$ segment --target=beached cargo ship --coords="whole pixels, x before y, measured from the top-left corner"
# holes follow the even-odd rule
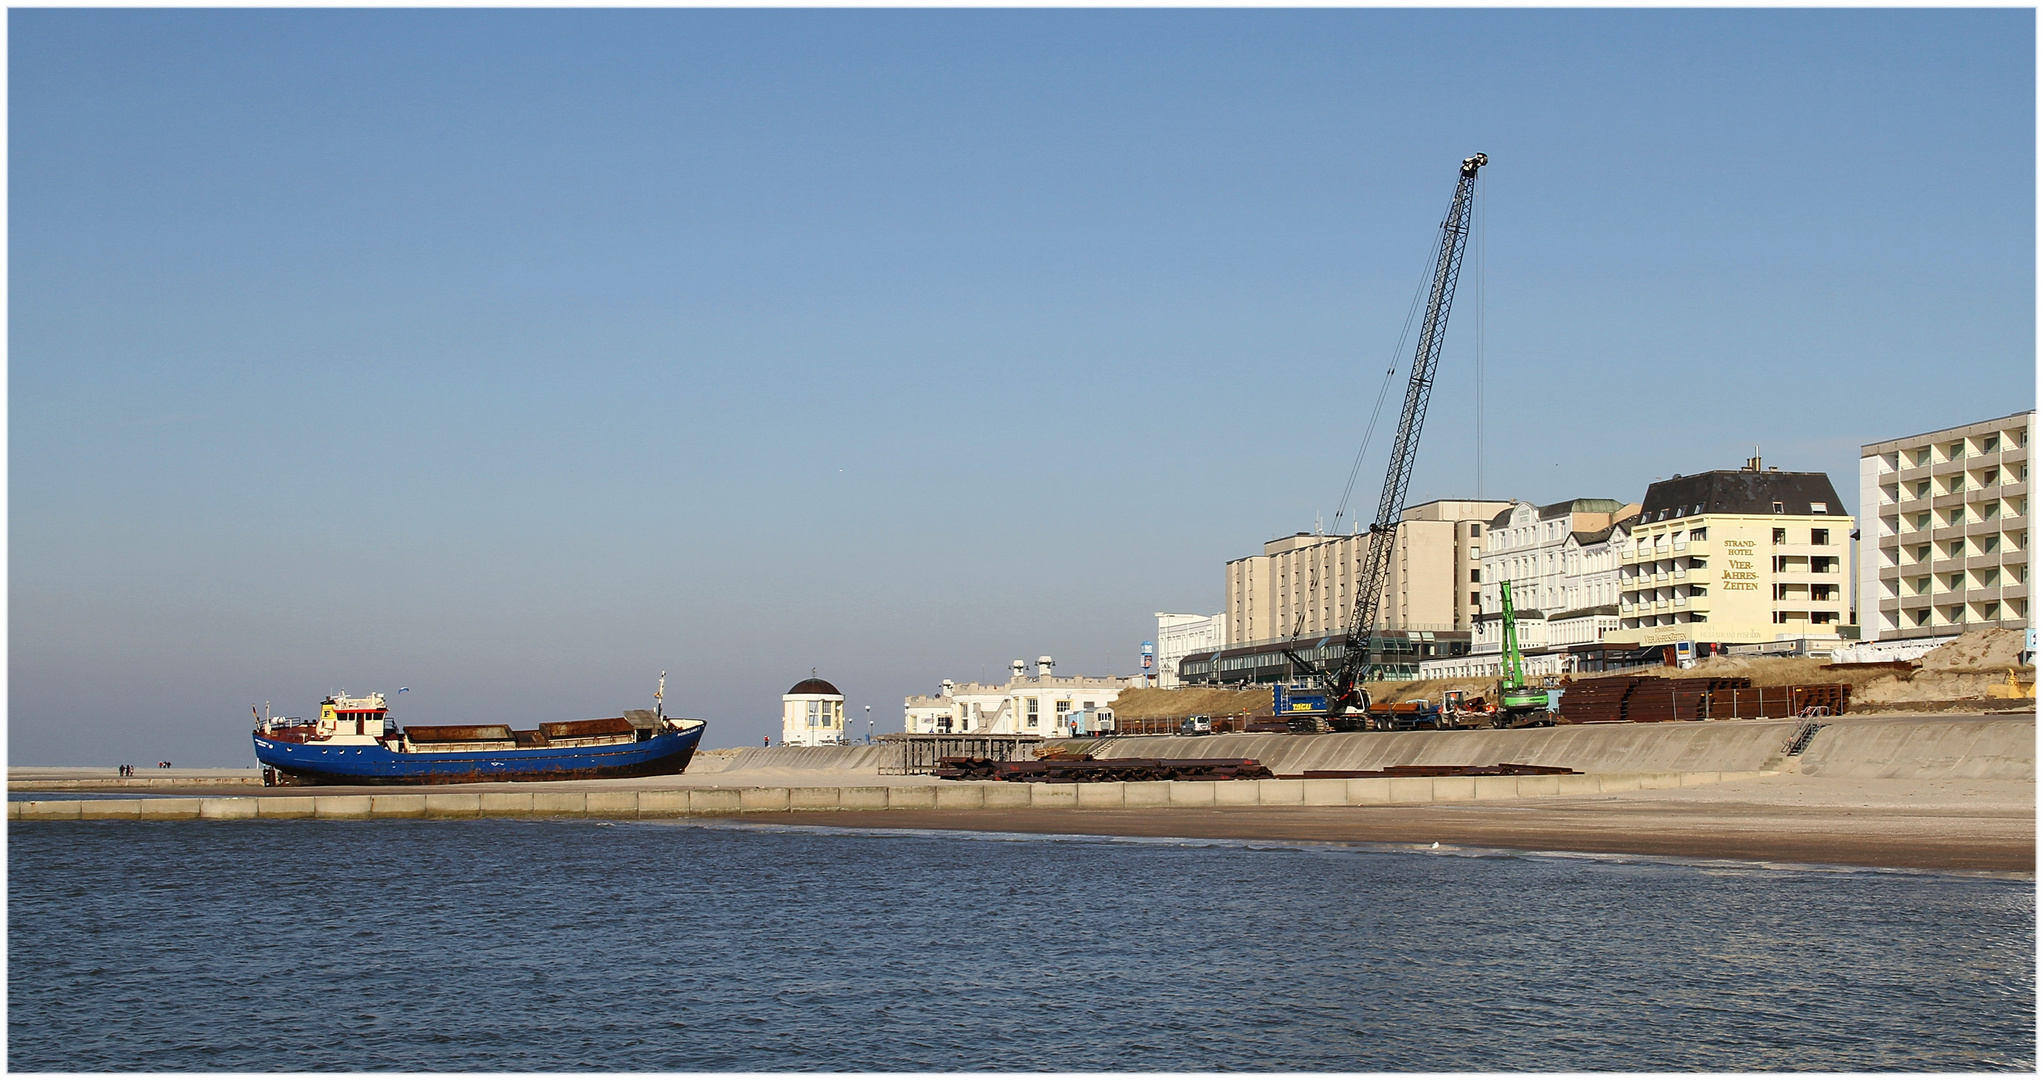
[[[631,710],[618,717],[543,723],[528,731],[497,724],[394,727],[382,693],[350,698],[344,692],[324,699],[317,721],[258,715],[252,741],[267,784],[429,784],[635,777],[681,773],[696,750],[706,725],[703,720],[665,717],[662,710]]]

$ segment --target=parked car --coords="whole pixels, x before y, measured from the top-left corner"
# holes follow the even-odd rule
[[[1180,730],[1180,735],[1209,735],[1213,733],[1212,719],[1208,716],[1192,716],[1181,721]]]

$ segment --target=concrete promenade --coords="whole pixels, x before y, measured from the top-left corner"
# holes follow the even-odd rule
[[[190,820],[532,817],[659,818],[824,811],[1035,809],[1111,809],[1412,806],[1622,793],[1718,784],[1766,774],[1697,771],[1629,774],[1226,781],[1178,781],[1059,784],[992,782],[906,782],[893,784],[615,788],[594,790],[393,792],[389,793],[20,800],[8,802],[10,821]]]

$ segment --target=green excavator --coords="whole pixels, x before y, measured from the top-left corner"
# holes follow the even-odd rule
[[[1499,583],[1502,609],[1502,647],[1496,709],[1492,723],[1492,727],[1509,728],[1552,725],[1553,720],[1548,708],[1548,695],[1546,689],[1529,685],[1524,673],[1524,658],[1518,640],[1516,616],[1509,580]]]

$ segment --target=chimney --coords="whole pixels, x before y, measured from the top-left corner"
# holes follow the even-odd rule
[[[1037,658],[1038,672],[1038,678],[1043,679],[1050,678],[1054,667],[1054,659],[1048,655],[1042,655]]]
[[[1026,678],[1026,662],[1021,659],[1016,659],[1011,663],[1012,682],[1020,682]]]
[[[947,698],[952,696],[955,684],[953,680],[945,679],[940,683],[941,696]]]
[[[1762,471],[1762,460],[1760,456],[1754,456],[1747,459],[1744,467],[1742,471],[1757,472]]]

